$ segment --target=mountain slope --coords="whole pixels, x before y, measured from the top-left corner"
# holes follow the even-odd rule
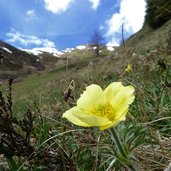
[[[126,41],[126,45],[130,48],[140,48],[146,50],[153,48],[157,46],[161,46],[166,47],[168,42],[167,41],[169,37],[169,32],[171,29],[171,20],[170,20],[163,25],[157,29],[153,29],[148,26],[147,24],[144,24],[143,28],[138,32],[133,35]]]
[[[1,56],[5,57],[3,58],[5,59],[1,60],[0,69],[0,79],[15,78],[32,73],[39,71],[44,69],[44,66],[38,61],[38,57],[34,55],[29,54],[14,47],[4,42],[0,41],[0,46]]]
[[[56,54],[53,48],[53,54],[51,49],[50,53],[47,49],[37,49],[37,51],[39,50],[39,53],[35,54],[34,55],[33,51],[27,51],[19,49],[16,48],[2,41],[0,41],[0,50],[1,56],[5,57],[3,58],[5,59],[1,60],[0,67],[0,79],[6,79],[10,77],[16,78],[21,76],[26,75],[37,72],[37,71],[41,71],[47,68],[54,66],[54,64],[58,62],[59,58],[57,58],[57,52]]]

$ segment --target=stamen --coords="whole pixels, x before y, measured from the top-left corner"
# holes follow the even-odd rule
[[[103,117],[107,118],[112,121],[113,119],[114,121],[114,116],[115,112],[111,104],[109,103],[105,103],[107,104],[100,105],[96,107],[94,107],[92,111],[91,111],[94,115]]]

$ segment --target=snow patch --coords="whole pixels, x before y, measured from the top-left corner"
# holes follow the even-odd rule
[[[108,42],[106,45],[107,50],[112,51],[116,50],[115,49],[114,46],[116,45],[112,44],[114,43]]]
[[[86,46],[82,45],[78,45],[80,46],[76,46],[76,49],[82,50],[86,48]]]
[[[110,46],[107,46],[107,50],[112,51],[114,51],[114,47]]]
[[[74,48],[66,48],[64,51],[65,53],[70,52],[74,50]]]
[[[48,53],[52,54],[53,56],[58,57],[63,54],[63,52],[56,50],[58,49],[47,47],[44,47],[40,48],[34,48],[30,50],[28,49],[23,49],[27,52],[35,55],[39,55],[45,52]]]
[[[1,48],[9,53],[12,53],[12,51],[11,51],[7,48],[5,47],[3,47]]]

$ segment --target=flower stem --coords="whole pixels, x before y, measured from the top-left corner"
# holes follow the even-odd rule
[[[113,140],[118,148],[118,149],[120,153],[127,161],[126,165],[131,169],[134,171],[138,170],[134,167],[134,166],[130,160],[131,160],[128,155],[127,155],[121,142],[115,129],[113,128],[110,129],[110,130],[112,137]]]
[[[125,151],[119,138],[115,129],[113,128],[110,129],[110,130],[112,134],[113,137],[112,137],[116,144],[119,150],[123,157],[127,158],[127,156]]]

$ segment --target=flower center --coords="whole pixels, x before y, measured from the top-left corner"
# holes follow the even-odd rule
[[[111,104],[107,103],[102,105],[98,105],[98,106],[93,108],[91,112],[95,115],[98,116],[108,118],[110,120],[114,120],[114,114],[115,112]]]

